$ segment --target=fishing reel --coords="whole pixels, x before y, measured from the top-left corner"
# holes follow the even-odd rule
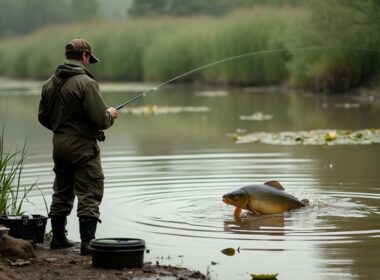
[[[106,137],[103,131],[101,129],[98,133],[97,140],[101,142],[104,142],[106,139]]]

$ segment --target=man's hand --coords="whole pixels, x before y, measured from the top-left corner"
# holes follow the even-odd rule
[[[111,115],[113,119],[116,119],[118,114],[118,113],[117,109],[113,107],[109,107],[107,110]]]

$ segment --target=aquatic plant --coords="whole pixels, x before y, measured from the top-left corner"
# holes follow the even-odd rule
[[[278,275],[278,273],[274,273],[276,274],[251,274],[252,280],[276,280]]]
[[[202,113],[209,112],[211,108],[205,107],[193,107],[187,106],[189,107],[171,106],[165,106],[149,105],[151,106],[135,107],[131,107],[124,109],[121,110],[122,113],[132,114],[135,115],[143,115],[147,116],[154,115],[173,114],[184,113]]]
[[[222,250],[221,249],[221,253],[223,253],[225,255],[230,256],[234,256],[235,254],[235,249],[231,247],[227,248],[226,248]]]
[[[5,125],[4,125],[1,132],[0,139],[0,215],[21,215],[24,213],[23,208],[24,202],[28,202],[28,195],[32,190],[37,189],[40,191],[45,204],[45,207],[48,213],[47,203],[36,182],[28,186],[21,186],[21,177],[24,167],[25,161],[27,154],[27,138],[21,150],[16,149],[14,152],[6,152],[4,149],[4,137]]]
[[[325,130],[321,129],[319,130],[288,132],[271,133],[269,132],[258,132],[244,135],[234,134],[232,136],[235,142],[239,144],[246,143],[258,143],[278,145],[359,145],[380,144],[380,129],[366,129],[354,131],[348,130]]]

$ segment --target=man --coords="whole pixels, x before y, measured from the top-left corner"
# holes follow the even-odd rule
[[[91,254],[90,240],[94,238],[99,217],[99,206],[103,197],[104,179],[97,140],[103,141],[105,138],[102,130],[111,126],[118,113],[116,109],[112,107],[107,108],[100,94],[98,85],[93,76],[88,69],[89,65],[99,61],[93,53],[90,45],[85,39],[75,39],[67,43],[65,50],[66,61],[57,67],[53,76],[46,81],[42,89],[38,118],[41,124],[53,132],[53,154],[55,178],[53,188],[54,192],[50,209],[50,213],[53,236],[50,245],[51,249],[73,247],[73,243],[67,239],[65,230],[66,220],[72,209],[75,196],[77,196],[78,202],[77,214],[79,220],[81,243],[81,255]]]

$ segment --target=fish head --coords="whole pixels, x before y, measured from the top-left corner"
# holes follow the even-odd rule
[[[249,201],[249,197],[247,192],[242,189],[239,189],[232,192],[223,195],[223,202],[227,204],[242,208],[245,208]]]

